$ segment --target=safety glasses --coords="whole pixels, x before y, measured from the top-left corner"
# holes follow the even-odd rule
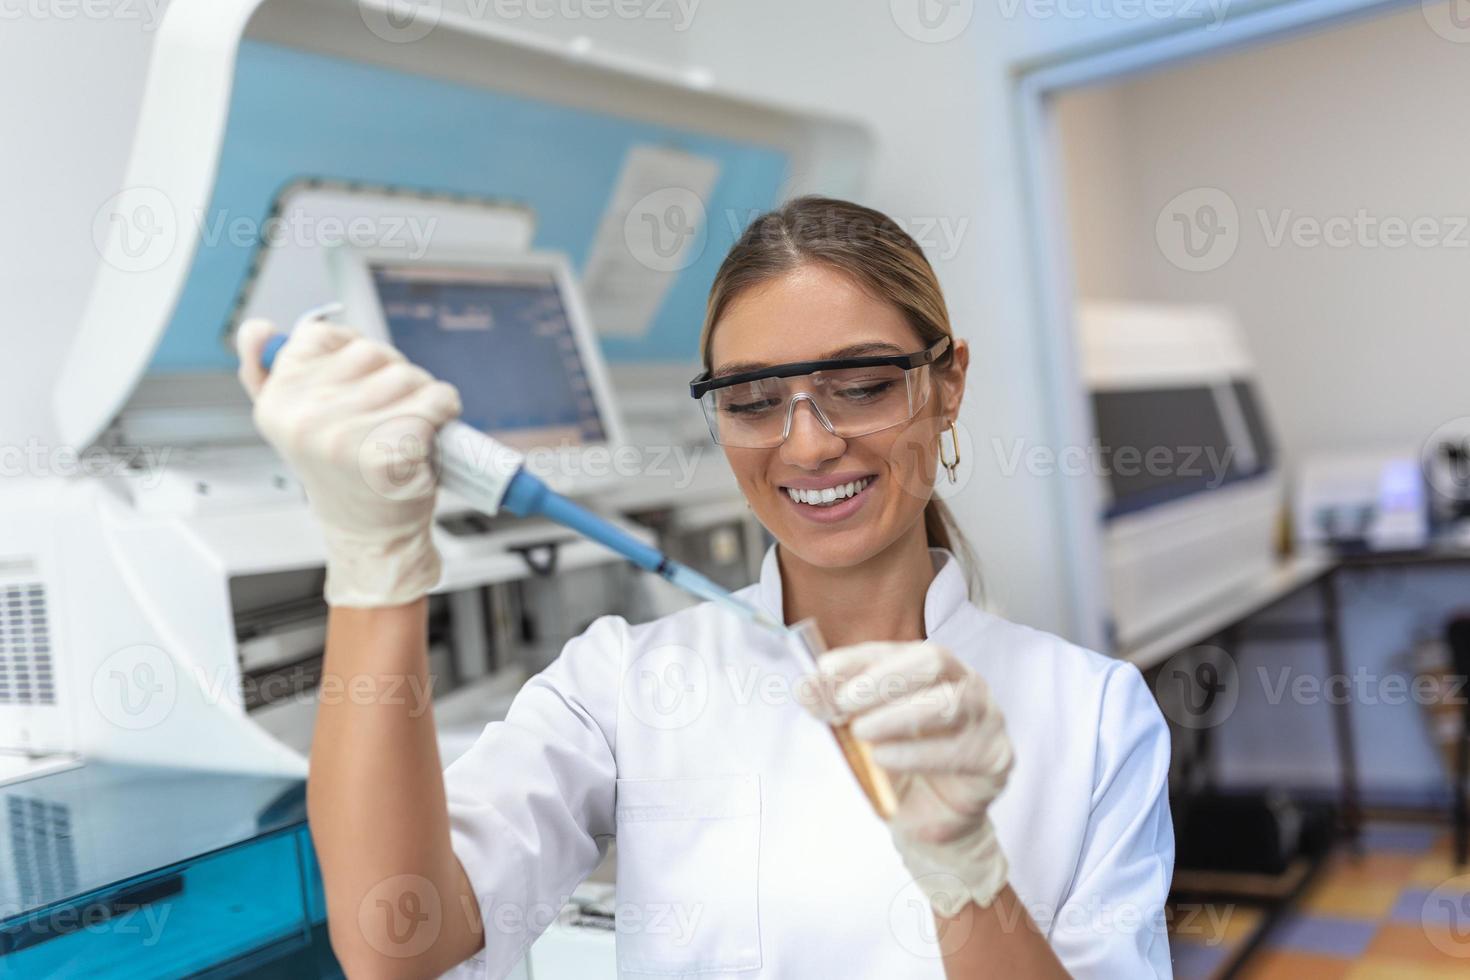
[[[930,395],[930,366],[948,351],[950,338],[942,338],[925,350],[909,354],[856,357],[785,364],[739,374],[711,377],[707,370],[689,384],[691,395],[699,400],[712,436],[722,446],[742,448],[774,448],[789,436],[798,401],[807,403],[825,430],[844,439],[866,435],[909,421],[924,407]]]

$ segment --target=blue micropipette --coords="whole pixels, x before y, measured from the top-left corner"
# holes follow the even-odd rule
[[[698,598],[717,602],[748,620],[785,634],[786,628],[757,609],[733,597],[727,590],[689,567],[673,561],[658,550],[556,492],[524,468],[522,454],[461,422],[453,421],[441,427],[436,438],[441,484],[490,516],[502,510],[524,517],[542,516],[610,549],[640,568],[655,574]],[[271,337],[262,350],[261,363],[268,372],[289,336],[279,333]],[[302,321],[313,318],[309,312]]]

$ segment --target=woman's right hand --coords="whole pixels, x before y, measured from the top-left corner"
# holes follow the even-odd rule
[[[255,401],[254,418],[258,429],[300,476],[312,509],[322,527],[328,551],[326,598],[331,605],[366,607],[401,605],[421,597],[439,581],[441,563],[430,534],[438,478],[432,462],[435,432],[462,410],[459,395],[452,385],[437,381],[388,345],[361,337],[349,328],[320,321],[303,324],[280,350],[269,373],[261,366],[261,355],[275,328],[265,320],[243,323],[237,335],[241,382]]]

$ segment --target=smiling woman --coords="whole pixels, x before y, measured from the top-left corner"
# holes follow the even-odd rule
[[[712,286],[701,341],[706,383],[692,386],[752,508],[783,545],[783,556],[818,564],[853,565],[895,545],[922,512],[925,546],[969,553],[947,507],[932,494],[941,441],[957,418],[970,354],[964,341],[954,339],[943,294],[930,264],[912,238],[884,214],[850,202],[804,196],[754,221],[729,253]],[[774,396],[784,411],[770,408],[759,422],[763,438],[740,438],[752,426],[740,413]],[[812,534],[808,523],[823,525],[822,534]]]
[[[917,244],[884,215],[852,203],[804,197],[755,220],[725,260],[711,293],[703,336],[705,372],[690,385],[754,512],[778,540],[743,600],[785,624],[813,618],[832,649],[820,657],[818,683],[803,675],[783,637],[708,603],[644,624],[602,617],[520,690],[509,711],[439,778],[433,713],[377,703],[322,702],[312,745],[309,810],[327,894],[332,941],[349,974],[505,976],[616,839],[617,954],[619,974],[961,978],[1168,975],[1164,911],[1174,847],[1167,799],[1168,731],[1137,669],[991,615],[970,603],[952,517],[933,496],[937,470],[956,463],[952,426],[960,407],[970,351],[952,332],[938,282]],[[260,426],[302,474],[329,541],[329,578],[351,574],[366,587],[331,610],[323,681],[403,675],[427,683],[426,600],[439,570],[431,532],[436,484],[426,462],[402,499],[387,500],[363,486],[355,454],[320,433],[400,411],[436,425],[458,413],[458,394],[382,347],[338,327],[287,343],[271,376],[245,369]],[[874,815],[828,727],[845,724],[892,780],[894,806],[887,822]],[[424,909],[434,927],[405,939],[381,909]],[[259,350],[242,348],[242,364],[259,364]]]

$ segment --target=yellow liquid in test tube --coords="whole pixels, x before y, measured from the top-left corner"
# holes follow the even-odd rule
[[[829,726],[850,768],[875,812],[885,822],[891,819],[897,808],[897,801],[890,777],[872,758],[869,745],[853,736],[847,724]],[[828,649],[815,621],[808,618],[790,628],[794,643],[803,648],[807,655],[809,671],[817,672],[816,659]]]

